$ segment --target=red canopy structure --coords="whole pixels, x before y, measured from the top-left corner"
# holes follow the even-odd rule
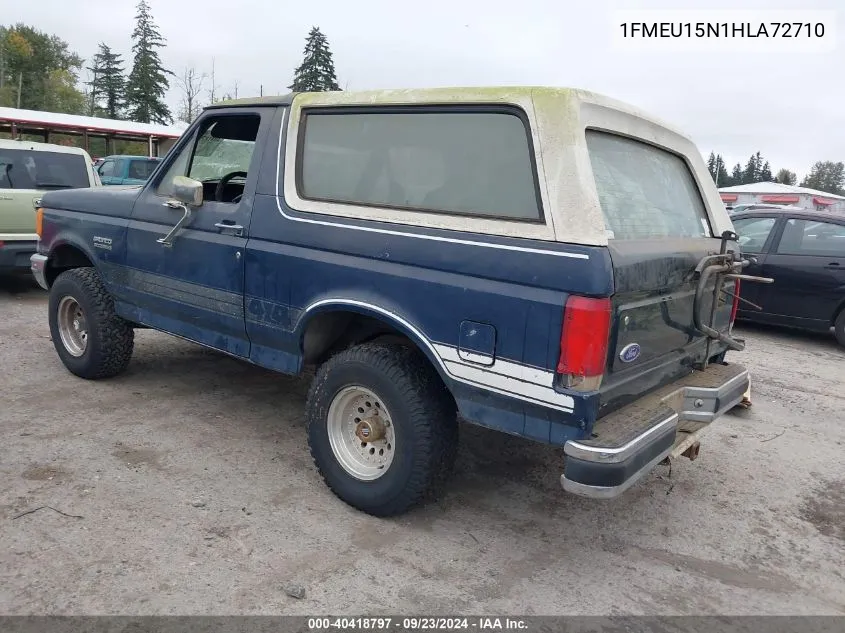
[[[141,123],[136,122],[21,109],[16,108],[0,107],[0,132],[7,132],[13,139],[22,134],[41,136],[45,142],[50,142],[51,135],[59,134],[82,137],[81,146],[89,152],[89,141],[92,137],[105,139],[107,154],[113,153],[113,141],[118,140],[143,142],[147,145],[149,156],[163,156],[181,135],[185,128],[180,127]]]
[[[800,199],[798,195],[791,195],[778,194],[774,195],[765,195],[761,196],[761,201],[765,203],[790,204],[798,203]]]

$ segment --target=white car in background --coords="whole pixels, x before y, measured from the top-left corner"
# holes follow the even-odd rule
[[[100,181],[92,166],[91,158],[85,150],[75,147],[17,140],[0,139],[0,271],[11,272],[30,270],[30,256],[37,251],[36,217],[35,212],[36,202],[45,192],[60,189],[83,188],[100,186]]]

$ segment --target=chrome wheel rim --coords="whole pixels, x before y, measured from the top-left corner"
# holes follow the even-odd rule
[[[76,358],[83,355],[87,349],[88,337],[87,321],[80,305],[73,297],[65,296],[60,301],[57,311],[57,324],[62,343],[67,352]]]
[[[336,459],[348,474],[361,481],[373,481],[383,476],[388,470],[393,460],[396,449],[396,440],[393,422],[389,412],[380,397],[369,389],[357,385],[347,387],[339,391],[331,402],[327,417],[327,429],[330,446]]]

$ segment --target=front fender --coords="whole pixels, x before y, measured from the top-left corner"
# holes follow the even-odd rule
[[[62,250],[66,248],[71,248],[81,252],[89,261],[92,266],[97,266],[98,259],[92,245],[87,245],[81,237],[66,230],[59,233],[50,242],[48,247],[44,249],[39,249],[41,253],[47,256],[49,264],[54,264],[58,253],[60,255]]]

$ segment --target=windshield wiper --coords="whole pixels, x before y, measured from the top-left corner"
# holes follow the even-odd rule
[[[36,188],[50,188],[65,189],[74,188],[73,186],[65,183],[43,182],[38,181],[34,183]]]

